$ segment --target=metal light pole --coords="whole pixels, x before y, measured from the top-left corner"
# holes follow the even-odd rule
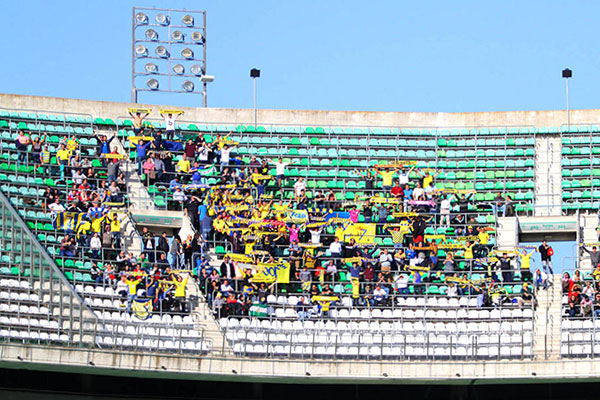
[[[572,75],[572,70],[571,70],[567,68],[562,71],[562,77],[565,78],[566,84],[566,103],[567,117],[567,121],[568,129],[570,129],[570,118],[569,97],[569,87],[568,82],[570,77],[571,79]]]
[[[260,70],[255,68],[254,68],[250,70],[250,76],[253,80],[253,88],[254,108],[254,125],[256,128],[257,124],[257,108],[256,83],[256,79],[260,77]]]

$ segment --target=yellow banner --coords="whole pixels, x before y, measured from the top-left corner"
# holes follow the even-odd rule
[[[154,137],[150,136],[131,136],[127,138],[129,140],[130,144],[130,145],[134,145],[138,143],[140,139],[146,142],[153,141],[154,139]]]
[[[357,244],[373,244],[375,236],[375,224],[361,223],[354,224],[349,224],[344,230],[344,241],[348,241],[353,238]]]
[[[390,198],[385,198],[374,196],[376,197],[372,197],[369,199],[370,203],[375,204],[398,204],[399,202],[399,200],[398,199]]]
[[[255,282],[266,282],[289,283],[290,277],[290,263],[281,262],[279,263],[258,263],[258,269],[257,273],[253,276],[252,281]]]
[[[361,258],[363,257],[352,257],[348,258],[344,258],[343,261],[345,263],[361,263],[363,259]]]
[[[298,246],[303,248],[310,249],[315,249],[321,246],[321,244],[305,243],[298,243]]]
[[[400,161],[395,163],[385,164],[377,164],[373,167],[381,169],[386,168],[401,168],[405,166],[412,166],[417,164],[417,161],[409,160],[405,160],[407,161]]]
[[[460,244],[439,244],[438,247],[440,249],[463,249],[464,247],[464,245]]]
[[[424,238],[426,240],[444,240],[446,239],[446,235],[441,234],[439,235],[425,235]]]
[[[408,270],[415,271],[423,271],[425,272],[430,271],[430,267],[419,266],[415,266],[409,265],[407,267]]]
[[[497,262],[500,260],[496,257],[486,257],[484,258],[480,258],[474,259],[475,262],[482,263],[490,263]]]
[[[330,302],[339,300],[340,299],[336,296],[324,296],[318,295],[320,296],[312,296],[311,300],[314,301],[320,302],[322,301],[326,301]]]
[[[406,217],[404,218],[414,217],[418,215],[417,213],[413,212],[395,212],[391,214],[393,215],[392,216],[396,218],[401,218]]]
[[[254,260],[252,258],[242,254],[234,253],[229,253],[224,256],[230,257],[229,258],[233,261],[251,264]]]
[[[285,210],[285,215],[284,222],[289,223],[301,223],[308,222],[308,214],[307,210],[291,210],[287,209],[289,210]]]
[[[149,114],[151,113],[151,109],[145,108],[128,108],[128,111],[135,114],[136,113],[142,113]]]
[[[325,222],[314,222],[306,224],[305,223],[305,227],[310,229],[311,228],[315,228],[323,226],[329,225],[329,221]]]
[[[251,177],[251,179],[256,180],[267,180],[272,179],[272,176],[268,175],[256,174],[252,174]]]
[[[478,237],[476,236],[459,236],[455,237],[455,239],[461,241],[474,241],[478,239]]]
[[[249,205],[233,205],[229,206],[225,206],[225,211],[230,212],[242,211],[246,211],[249,210]]]
[[[517,250],[493,250],[491,253],[494,255],[501,255],[505,254],[510,255],[517,255],[521,253]]]
[[[123,159],[124,157],[124,155],[120,154],[104,153],[102,156],[103,158],[110,159]]]
[[[184,111],[180,110],[174,110],[166,109],[162,109],[161,111],[160,109],[160,114],[173,114],[177,115],[180,114],[184,114]]]

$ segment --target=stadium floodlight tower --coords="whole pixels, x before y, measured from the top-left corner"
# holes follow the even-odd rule
[[[132,73],[131,102],[137,103],[139,91],[182,93],[202,94],[203,98],[203,106],[207,107],[207,84],[214,81],[215,77],[206,73],[206,11],[201,11],[132,7]]]
[[[572,70],[571,70],[567,68],[562,71],[562,77],[565,78],[566,84],[566,101],[567,119],[567,123],[569,130],[570,128],[570,118],[569,97],[569,87],[568,82],[570,77],[571,79],[572,75]]]

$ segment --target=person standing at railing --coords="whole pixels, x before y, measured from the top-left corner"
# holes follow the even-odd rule
[[[372,173],[370,168],[367,168],[365,174],[364,172],[360,170],[356,171],[359,176],[362,177],[365,183],[365,191],[366,195],[371,196],[374,194],[374,184],[375,180]]]
[[[168,253],[168,257],[169,264],[172,269],[178,269],[180,264],[179,260],[181,252],[181,239],[176,235],[172,240],[170,244]]]
[[[173,275],[172,285],[173,284],[175,288],[174,295],[175,307],[177,307],[181,313],[187,313],[186,300],[186,286],[188,281],[189,275],[188,273],[184,273],[185,277],[184,279],[181,275]]]
[[[137,297],[137,288],[140,282],[138,277],[132,274],[128,274],[126,277],[125,274],[122,278],[127,286],[127,305],[126,310],[129,314],[131,311],[131,307],[133,302]]]
[[[189,173],[191,166],[189,159],[187,158],[185,154],[183,154],[181,159],[178,161],[177,166],[177,171],[180,177],[180,181],[184,183],[187,183],[187,174]]]
[[[21,130],[19,130],[17,138],[15,140],[16,149],[18,150],[18,156],[17,160],[19,164],[25,162],[27,159],[27,155],[28,147],[30,143],[30,138]]]
[[[102,155],[110,153],[110,145],[112,141],[116,138],[116,134],[114,132],[110,139],[107,139],[105,135],[94,135],[99,142],[98,147],[96,153],[101,160],[102,166],[106,167],[107,163],[107,159]]]
[[[235,147],[236,146],[229,147],[226,143],[220,150],[220,170],[223,171],[223,169],[229,166],[230,162],[230,157],[231,153]]]
[[[429,171],[425,171],[423,174],[422,172],[417,170],[416,172],[417,174],[421,179],[421,185],[424,189],[429,187],[433,185],[434,181],[434,180],[441,172],[441,170],[437,171],[432,176]]]
[[[165,173],[165,163],[164,163],[161,155],[159,154],[154,154],[152,157],[154,165],[154,178],[153,183],[158,183],[163,182],[163,177]]]
[[[268,160],[268,162],[275,165],[275,176],[278,187],[281,189],[283,180],[285,175],[285,170],[287,166],[291,164],[290,162],[286,163],[285,164],[280,156],[277,161],[273,160]]]
[[[150,114],[147,112],[136,112],[135,115],[130,111],[128,111],[129,115],[132,117],[133,121],[133,130],[135,135],[140,135],[143,131],[143,120]]]
[[[583,251],[589,254],[591,263],[591,268],[594,269],[600,264],[600,252],[597,251],[597,247],[593,246],[591,251],[584,246],[586,245],[582,243],[581,246],[582,251]]]
[[[513,281],[512,272],[511,262],[509,258],[508,257],[507,253],[503,253],[502,259],[501,257],[499,261],[498,260],[500,271],[501,269],[502,279],[503,283],[505,284],[509,283]]]
[[[48,148],[48,144],[44,144],[42,150],[39,155],[39,161],[40,165],[42,168],[42,173],[44,174],[48,174],[53,173],[52,169],[54,169],[51,165],[51,154]]]
[[[56,153],[56,160],[58,165],[59,165],[61,181],[65,178],[65,171],[66,167],[69,163],[69,162],[71,155],[71,151],[67,149],[65,143],[61,144],[57,152]]]
[[[200,220],[200,226],[202,237],[206,242],[206,246],[208,250],[209,247],[209,242],[212,238],[211,235],[213,228],[213,218],[209,214],[209,213],[205,208],[203,215]],[[201,208],[200,212],[204,211]]]
[[[446,228],[450,226],[450,215],[451,203],[454,199],[454,195],[443,194],[441,198],[440,207],[440,213],[441,217],[439,223],[446,227]]]
[[[174,115],[171,113],[167,113],[169,114],[163,114],[163,118],[165,126],[165,135],[167,140],[173,140],[175,135],[176,127],[176,121],[179,116],[183,115],[183,113]]]
[[[143,139],[139,139],[136,145],[135,144],[136,150],[136,162],[138,170],[138,173],[141,174],[142,172],[142,164],[144,160],[147,156],[147,148],[151,145],[151,141],[144,143]]]
[[[384,196],[388,195],[390,193],[393,183],[393,177],[395,174],[397,170],[397,168],[392,168],[388,170],[384,170],[377,168],[376,170],[377,174],[381,176],[382,180],[382,187],[384,191]]]
[[[31,151],[29,154],[29,161],[34,164],[34,175],[38,173],[38,169],[40,166],[40,155],[43,149],[43,146],[47,138],[47,134],[45,134],[41,137],[36,137],[32,139],[31,146]],[[46,174],[43,171],[42,174]]]
[[[120,218],[117,213],[113,213],[110,219],[110,230],[112,239],[113,249],[121,249],[121,224],[124,220]]]
[[[144,253],[149,261],[149,262],[153,263],[155,260],[154,252],[155,248],[155,237],[153,232],[149,230],[145,225],[142,230],[142,248]]]
[[[543,240],[542,244],[538,248],[541,258],[542,265],[545,271],[549,276],[549,283],[552,284],[552,280],[551,277],[553,273],[552,263],[551,258],[553,254],[553,249],[548,245],[546,240]]]
[[[90,246],[92,254],[92,259],[96,259],[100,258],[100,253],[102,246],[102,244],[97,232],[95,232],[90,240]]]

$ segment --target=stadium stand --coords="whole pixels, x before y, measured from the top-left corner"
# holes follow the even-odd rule
[[[147,118],[142,127],[131,119],[20,110],[0,110],[1,190],[28,230],[53,260],[71,296],[92,313],[88,318],[93,328],[68,326],[50,311],[55,307],[37,276],[21,268],[23,247],[6,247],[0,281],[4,337],[73,343],[86,337],[98,346],[157,351],[207,353],[214,347],[193,312],[187,289],[197,286],[234,355],[251,357],[449,359],[529,358],[533,356],[535,296],[540,289],[519,252],[496,250],[497,217],[533,214],[536,200],[534,163],[537,135],[562,134],[563,213],[595,210],[595,126],[560,128],[519,127],[431,129],[401,128],[204,125],[180,119],[174,140],[162,139],[163,122]],[[125,165],[133,165],[157,209],[184,210],[196,232],[194,236],[164,240],[136,226],[128,211],[139,195],[126,186]],[[590,354],[586,343],[590,321],[579,324],[572,314],[563,321],[562,356]],[[129,222],[142,247],[134,249],[119,224]],[[109,223],[116,213],[118,222]]]

